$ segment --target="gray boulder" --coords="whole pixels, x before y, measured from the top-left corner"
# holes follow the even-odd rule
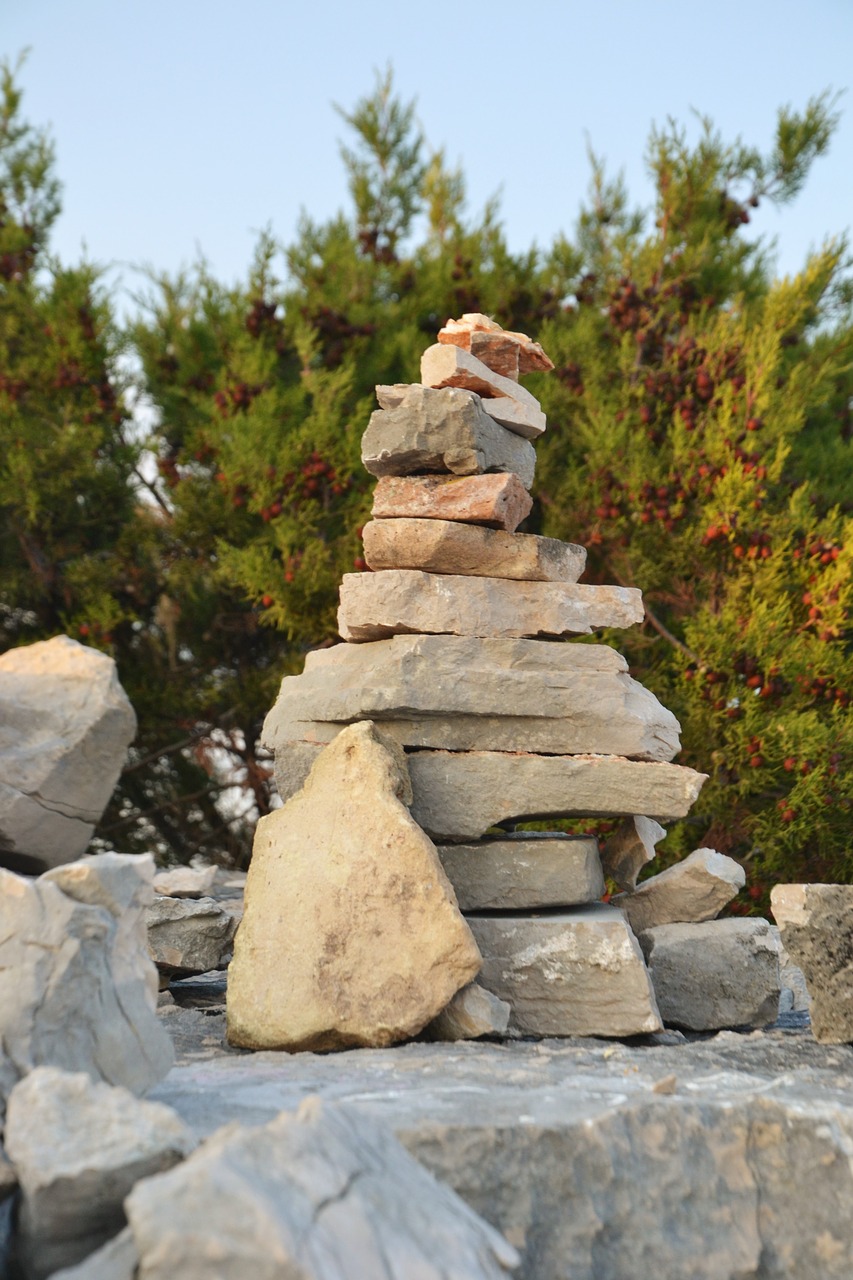
[[[149,949],[160,973],[165,979],[207,972],[216,969],[231,946],[237,924],[235,917],[210,897],[195,900],[158,895],[146,911]]]

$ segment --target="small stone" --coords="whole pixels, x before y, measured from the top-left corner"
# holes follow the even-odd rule
[[[528,439],[538,438],[546,429],[546,419],[538,402],[532,394],[513,380],[496,373],[469,353],[453,345],[436,344],[426,350],[421,357],[421,380],[425,387],[438,388],[456,387],[477,393],[483,401],[483,409],[509,429]]]
[[[802,971],[811,1001],[810,1015],[813,1034],[820,1043],[844,1044],[853,1042],[853,901],[853,886],[836,884],[781,884],[771,889],[771,910],[780,931],[782,943],[790,958]]]
[[[458,320],[449,320],[437,335],[439,343],[452,344],[469,351],[492,369],[508,377],[515,377],[528,372],[553,370],[554,365],[540,345],[524,334],[504,330],[491,319],[480,313],[466,313]]]
[[[425,1028],[424,1037],[431,1040],[444,1041],[470,1040],[488,1036],[501,1037],[507,1032],[511,1013],[510,1006],[477,983],[471,983],[455,994],[446,1008]]]
[[[549,1036],[577,1035],[619,1037],[659,1031],[662,1025],[640,948],[620,911],[608,905],[598,904],[537,916],[468,916],[469,922],[484,958],[479,983],[511,1005],[511,1025],[526,1034]]]
[[[630,891],[635,888],[638,875],[642,868],[656,856],[655,846],[666,837],[666,831],[660,824],[646,817],[636,815],[626,819],[605,842],[601,851],[602,863],[605,875],[609,877],[623,890]]]
[[[363,527],[364,557],[371,570],[414,569],[441,574],[457,574],[519,580],[576,583],[586,567],[586,552],[583,547],[535,535],[516,534],[448,520],[403,518],[372,521]]]
[[[198,899],[207,896],[216,881],[217,871],[216,866],[199,867],[179,866],[157,872],[154,877],[153,887],[156,894],[178,898]]]
[[[159,897],[146,910],[149,951],[160,973],[169,977],[177,977],[207,972],[216,969],[225,954],[230,950],[237,924],[233,916],[211,897],[194,900]]]
[[[745,884],[745,870],[736,861],[709,848],[703,848],[694,851],[685,859],[639,885],[635,891],[618,895],[610,900],[624,910],[632,930],[637,934],[660,925],[685,922],[699,922],[712,919],[735,897]]]
[[[395,634],[449,634],[488,637],[555,637],[588,634],[601,627],[627,627],[642,621],[644,614],[641,592],[635,588],[540,582],[517,582],[500,578],[437,574],[402,569],[376,573],[352,573],[342,576],[338,617],[339,632],[344,640],[355,642],[382,639]]]
[[[694,1031],[704,1031],[743,1027],[764,1027],[777,1019],[781,986],[778,949],[767,920],[734,918],[696,923],[665,924],[641,933],[639,938],[651,975],[660,1011],[665,1024]]]
[[[510,910],[571,906],[596,901],[603,895],[605,886],[595,837],[562,835],[558,833],[519,833],[512,838],[485,839],[474,844],[438,846],[439,856],[463,911]]]
[[[532,510],[532,498],[516,474],[499,472],[473,476],[385,476],[380,478],[375,486],[372,513],[376,519],[404,518],[439,519],[477,524],[513,532]]]
[[[362,439],[362,463],[373,476],[403,476],[426,472],[441,472],[464,476],[493,472],[516,474],[525,489],[531,489],[535,467],[535,451],[531,443],[494,420],[485,410],[479,395],[458,388],[432,389],[416,384],[397,389],[377,387],[377,397],[388,406],[374,412]]]

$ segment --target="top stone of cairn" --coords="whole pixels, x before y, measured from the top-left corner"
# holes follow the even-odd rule
[[[523,334],[504,330],[488,317],[480,313],[466,313],[458,320],[449,319],[438,335],[438,343],[460,347],[467,351],[494,371],[516,381],[520,374],[537,371],[550,371],[555,367],[540,345]]]

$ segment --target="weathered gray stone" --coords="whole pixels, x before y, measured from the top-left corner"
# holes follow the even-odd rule
[[[264,722],[263,743],[277,754],[292,741],[331,741],[342,724],[368,718],[381,722],[383,732],[407,746],[460,750],[484,749],[568,754],[593,752],[650,760],[670,760],[679,750],[679,722],[654,696],[628,675],[624,658],[606,646],[527,640],[415,635],[356,645],[342,644],[308,653],[302,675],[283,678],[278,700]]]
[[[510,472],[517,475],[526,489],[531,489],[535,467],[535,450],[530,442],[497,422],[485,412],[479,395],[456,388],[435,390],[418,385],[401,388],[399,395],[383,398],[383,392],[393,392],[394,388],[377,387],[378,402],[389,406],[373,412],[362,440],[362,463],[373,476],[408,475],[426,472],[447,472],[459,475],[472,475],[487,472]]]
[[[363,527],[364,558],[371,570],[416,569],[433,573],[503,578],[514,580],[576,583],[583,573],[586,563],[586,552],[583,547],[535,535],[510,533],[469,523],[431,518],[374,519]]]
[[[777,944],[765,919],[730,919],[694,923],[666,924],[643,932],[639,939],[649,967],[662,1018],[666,1024],[695,1031],[707,1031],[726,1027],[765,1026],[777,1019],[781,986]]]
[[[213,888],[217,878],[217,866],[200,867],[178,866],[157,872],[154,877],[153,886],[155,893],[170,897],[196,899],[206,897]]]
[[[631,1036],[660,1030],[662,1025],[640,948],[619,910],[603,903],[539,915],[467,916],[484,959],[479,983],[511,1005],[511,1025],[525,1033],[546,1036],[594,1035],[608,1037]]]
[[[114,660],[63,635],[51,639],[8,651],[0,657],[0,865],[30,873],[76,859],[84,853],[96,824],[111,795],[136,728],[135,714],[117,678]]]
[[[22,1189],[17,1249],[28,1280],[49,1276],[59,1267],[78,1263],[120,1230],[125,1222],[122,1202],[137,1180],[170,1168],[195,1148],[195,1138],[175,1112],[162,1104],[139,1101],[125,1089],[94,1082],[84,1073],[71,1074],[52,1067],[38,1067],[17,1084],[9,1098],[4,1139]]]
[[[436,1182],[380,1124],[308,1097],[295,1114],[283,1113],[260,1130],[226,1126],[177,1169],[138,1184],[127,1200],[127,1211],[145,1280],[208,1280],[214,1272],[218,1280],[277,1280],[284,1276],[308,1280],[393,1280],[417,1276],[427,1280],[489,1280],[504,1275],[519,1262],[515,1250],[447,1188]]]
[[[471,983],[456,993],[447,1006],[425,1029],[423,1034],[427,1039],[450,1041],[478,1039],[485,1036],[500,1037],[507,1032],[511,1013],[510,1006],[477,983]]]
[[[467,351],[454,345],[437,343],[425,350],[421,359],[421,381],[425,386],[438,388],[459,387],[476,393],[482,397],[484,410],[509,429],[528,439],[535,439],[546,430],[546,418],[537,399],[515,380],[502,376]]]
[[[426,573],[415,570],[391,570],[380,573],[353,573],[342,576],[338,622],[341,637],[350,641],[371,641],[408,633],[441,633],[485,637],[555,637],[586,634],[603,627],[627,627],[642,621],[644,615],[641,592],[635,588],[556,583],[515,581],[498,578]]]
[[[38,1065],[54,1065],[142,1093],[168,1071],[173,1059],[171,1042],[156,1018],[157,973],[148,953],[144,912],[152,897],[153,861],[150,857],[108,853],[58,867],[34,881],[0,870],[0,1037],[7,1066],[0,1072],[1,1102],[15,1081]]]
[[[783,945],[789,956],[802,971],[811,1001],[810,1015],[815,1038],[823,1043],[838,1044],[853,1042],[853,886],[829,884],[785,884],[774,886],[771,891],[771,911],[779,928]]]
[[[139,1258],[130,1228],[126,1227],[109,1241],[102,1248],[91,1254],[80,1264],[56,1272],[49,1280],[137,1280],[137,1269]]]
[[[438,848],[440,858],[463,911],[510,910],[577,905],[596,901],[601,898],[605,888],[596,838],[588,836],[569,836],[556,833],[515,833],[513,837],[483,840],[475,844],[445,845]]]
[[[427,518],[478,524],[513,532],[532,510],[532,499],[517,475],[510,473],[491,473],[482,475],[464,476],[424,475],[420,476],[387,476],[379,478],[374,489],[372,514],[376,518]]]
[[[780,1014],[807,1012],[811,1009],[811,1000],[802,970],[792,961],[783,944],[779,927],[775,925],[770,928],[777,942],[779,953],[781,991],[780,1002]]]
[[[601,852],[603,870],[621,889],[630,891],[635,888],[638,874],[646,864],[656,856],[655,845],[665,838],[667,832],[658,822],[643,816],[635,815],[624,820],[617,829],[604,843]]]
[[[369,721],[347,727],[318,758],[302,791],[259,823],[246,889],[245,913],[237,933],[227,992],[229,1042],[246,1047],[324,1050],[353,1044],[382,1045],[414,1035],[444,1008],[454,993],[477,975],[481,959],[431,842],[411,818],[406,806],[411,794],[405,758],[400,748],[381,739]]]
[[[698,922],[714,919],[744,886],[746,877],[743,867],[733,859],[707,848],[694,850],[687,858],[640,884],[634,892],[617,895],[610,901],[624,910],[632,930],[637,934],[660,925],[687,922]]]
[[[706,776],[675,764],[635,762],[608,756],[550,756],[486,752],[457,753],[425,750],[411,753],[408,760],[413,792],[412,816],[435,839],[459,843],[480,837],[491,827],[503,822],[578,816],[621,816],[645,807],[663,818],[685,817],[697,797]]]
[[[149,951],[160,973],[169,977],[207,972],[216,969],[230,948],[238,924],[232,914],[211,898],[195,900],[159,897],[147,908],[146,917]]]

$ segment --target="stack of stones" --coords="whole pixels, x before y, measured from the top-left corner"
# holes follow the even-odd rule
[[[536,439],[547,427],[539,402],[518,382],[519,375],[554,367],[539,345],[476,314],[448,323],[422,358],[421,384],[377,387],[378,405],[363,437],[363,464],[377,479],[372,521],[363,529],[367,571],[343,577],[338,625],[344,643],[308,654],[303,675],[285,678],[263,735],[275,753],[277,783],[285,801],[301,787],[316,756],[347,724],[367,720],[405,749],[412,788],[411,816],[433,841],[483,957],[480,985],[509,1004],[515,1030],[537,1035],[633,1035],[660,1029],[660,1014],[643,955],[623,909],[601,902],[604,869],[628,893],[665,832],[658,822],[687,815],[705,776],[671,763],[679,748],[679,722],[651,693],[629,676],[624,658],[610,647],[564,640],[643,621],[639,589],[580,584],[587,552],[578,546],[515,531],[530,510]],[[518,823],[569,817],[622,817],[623,824],[602,851],[593,837],[513,830]]]

